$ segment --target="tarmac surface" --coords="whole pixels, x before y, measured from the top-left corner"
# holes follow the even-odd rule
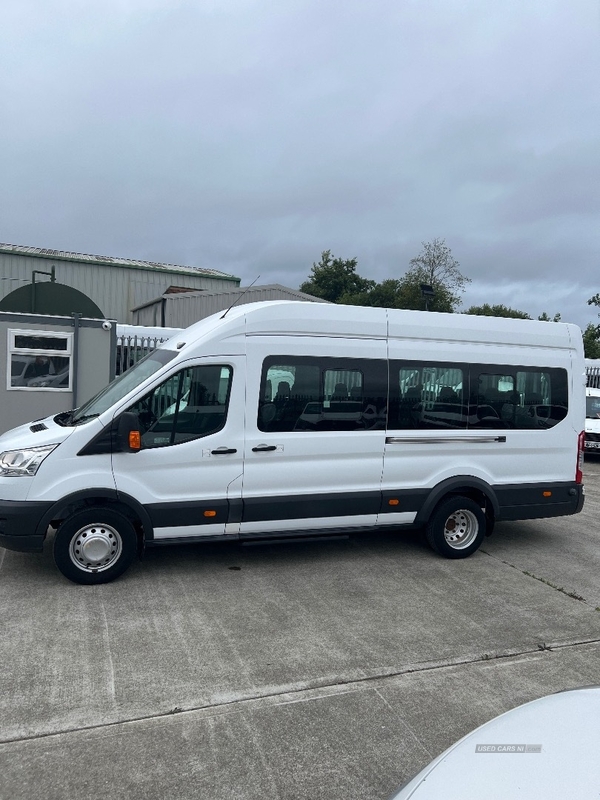
[[[586,504],[581,515],[499,525],[475,556],[454,562],[435,555],[417,532],[353,537],[346,540],[246,547],[235,543],[156,548],[115,583],[88,588],[69,583],[54,567],[49,546],[40,556],[0,551],[0,800],[86,798],[199,798],[213,800],[383,800],[452,743],[482,723],[518,705],[556,691],[600,683],[600,459],[588,457],[585,464]]]

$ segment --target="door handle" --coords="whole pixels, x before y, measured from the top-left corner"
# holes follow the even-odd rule
[[[274,451],[277,449],[276,445],[266,445],[262,444],[252,448],[252,452],[265,452]]]
[[[222,447],[216,449],[211,451],[211,454],[216,455],[233,454],[237,452],[237,450],[232,448]]]

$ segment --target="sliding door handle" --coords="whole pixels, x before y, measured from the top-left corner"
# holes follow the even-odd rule
[[[267,452],[274,451],[277,449],[276,445],[270,445],[262,444],[260,445],[256,445],[258,446],[252,448],[252,452]]]

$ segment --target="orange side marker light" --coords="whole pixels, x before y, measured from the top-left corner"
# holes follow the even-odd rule
[[[131,450],[141,450],[141,431],[129,431],[129,446]]]

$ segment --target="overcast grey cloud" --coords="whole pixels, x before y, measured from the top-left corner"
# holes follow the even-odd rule
[[[505,0],[500,4],[477,0],[219,0],[5,0],[0,11],[0,240],[10,243],[211,267],[236,274],[247,284],[255,278],[297,287],[325,248],[344,258],[357,257],[360,275],[378,280],[403,275],[424,240],[443,237],[471,281],[463,303],[504,303],[536,315],[544,310],[584,326],[598,317],[585,301],[600,289],[600,117],[598,82],[600,71],[600,6],[596,0]]]

